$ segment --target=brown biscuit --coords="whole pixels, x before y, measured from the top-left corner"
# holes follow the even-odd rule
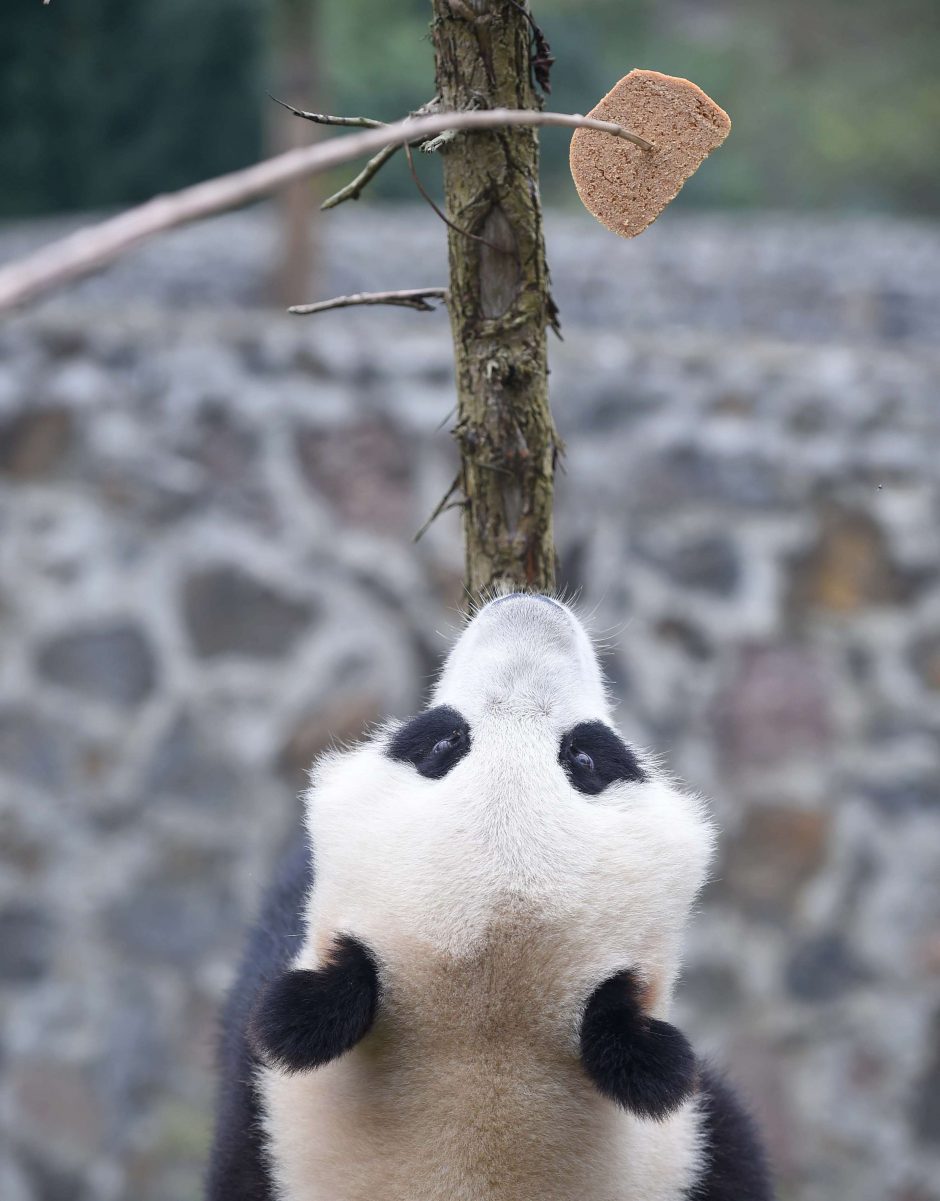
[[[621,79],[588,116],[617,123],[656,145],[654,151],[646,151],[624,139],[588,129],[576,129],[570,144],[570,168],[578,193],[587,209],[611,230],[626,238],[636,236],[655,220],[708,155],[722,143],[732,126],[728,115],[693,83],[654,71],[635,69]]]

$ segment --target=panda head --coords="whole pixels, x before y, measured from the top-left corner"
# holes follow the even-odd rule
[[[548,597],[512,593],[486,604],[468,624],[447,657],[427,710],[347,752],[330,754],[316,767],[306,805],[316,871],[310,914],[312,935],[344,931],[380,946],[400,933],[452,954],[468,953],[506,911],[565,925],[594,957],[621,962],[660,931],[678,930],[704,877],[712,846],[712,831],[699,800],[678,789],[650,758],[629,745],[614,727],[597,655],[584,628],[568,607]]]
[[[703,881],[712,849],[712,829],[699,800],[676,787],[651,758],[627,743],[614,726],[601,669],[588,635],[569,607],[549,597],[513,593],[488,602],[469,622],[446,659],[427,709],[408,721],[386,727],[351,750],[327,755],[316,767],[306,800],[315,882],[308,902],[306,939],[294,962],[295,975],[331,971],[364,949],[383,995],[403,1014],[411,991],[415,1014],[435,970],[459,974],[460,965],[491,962],[478,978],[492,991],[491,1008],[513,992],[530,964],[538,964],[537,995],[574,1030],[589,998],[605,981],[624,979],[649,1014],[667,1009],[678,966],[679,939],[691,904]],[[491,967],[498,946],[504,973]]]

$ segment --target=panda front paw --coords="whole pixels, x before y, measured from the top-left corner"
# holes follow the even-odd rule
[[[641,987],[633,971],[623,971],[602,982],[589,999],[581,1026],[580,1043],[582,1063],[596,1087],[605,1095],[636,1116],[662,1120],[678,1109],[694,1090],[697,1078],[695,1055],[687,1039],[675,1026],[645,1015],[640,1003]]]
[[[379,979],[376,963],[370,951],[356,939],[345,935],[336,939],[329,961],[317,970],[297,969],[284,972],[265,987],[253,1012],[249,1026],[249,1039],[258,1057],[271,1066],[292,1073],[320,1067],[347,1052],[363,1038],[373,1024],[379,1000]]]

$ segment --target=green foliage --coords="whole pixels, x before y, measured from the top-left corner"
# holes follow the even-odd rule
[[[434,93],[434,58],[429,36],[431,0],[321,0],[323,14],[321,19],[326,47],[327,92],[332,109],[346,113],[372,116],[385,120],[395,120],[431,98]]]
[[[556,57],[550,106],[563,111],[586,111],[634,65],[692,78],[732,115],[733,133],[717,157],[692,179],[678,199],[684,205],[883,209],[921,213],[940,210],[940,140],[935,136],[940,116],[940,28],[934,0],[756,0],[530,0],[533,12],[549,39]],[[339,109],[393,117],[425,99],[430,89],[431,57],[425,36],[428,6],[425,0],[328,0],[332,103]],[[543,188],[549,200],[575,203],[567,169],[567,137],[559,131],[543,132]],[[399,162],[378,177],[376,194],[404,196],[414,191],[404,165]]]
[[[584,112],[632,66],[647,67],[692,79],[730,113],[734,128],[718,156],[692,179],[678,199],[683,204],[791,208],[857,208],[936,213],[940,207],[940,141],[936,136],[940,107],[940,26],[934,0],[789,0],[716,0],[580,0],[535,0],[536,11],[559,60],[554,71],[553,107]],[[550,133],[544,138],[546,190],[557,197],[568,191],[564,173],[565,146],[553,147]]]
[[[266,90],[278,76],[270,57],[269,33],[278,3],[319,8],[320,56],[325,85],[318,102],[337,111],[393,118],[425,101],[433,90],[433,61],[428,36],[430,0],[52,0],[14,0],[0,16],[0,214],[127,203],[251,161],[261,154]],[[656,0],[530,0],[556,56],[551,107],[584,112],[633,65],[691,77],[730,112],[733,133],[716,158],[694,177],[679,198],[682,204],[795,208],[864,208],[935,214],[940,206],[940,75],[940,26],[933,0]],[[544,132],[543,185],[549,200],[575,202],[566,167],[567,137],[559,131]],[[385,169],[374,183],[377,196],[414,196],[414,186],[402,158]]]
[[[37,0],[16,0],[0,16],[0,214],[28,213],[129,203],[250,162],[260,154],[262,110],[259,67],[263,47],[264,11],[258,0],[65,0],[44,6]]]

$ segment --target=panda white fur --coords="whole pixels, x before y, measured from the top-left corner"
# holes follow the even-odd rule
[[[752,1125],[726,1086],[697,1061],[684,1036],[668,1020],[684,924],[710,860],[714,832],[700,800],[683,791],[615,733],[597,657],[584,630],[567,606],[546,597],[515,594],[485,604],[452,648],[425,713],[318,763],[307,799],[308,845],[301,840],[283,863],[226,1009],[216,1137],[208,1183],[210,1201],[762,1201],[770,1196],[762,1153]]]

